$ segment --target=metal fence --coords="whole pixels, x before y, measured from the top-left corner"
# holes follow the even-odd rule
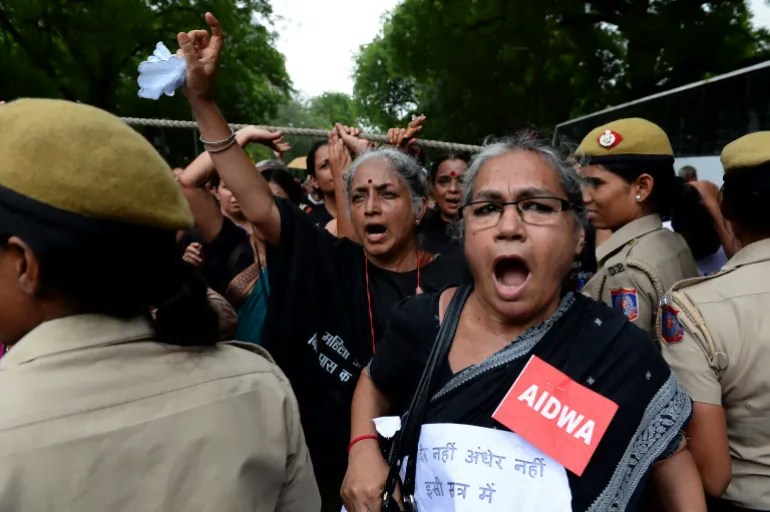
[[[634,101],[562,123],[556,126],[555,136],[565,136],[578,143],[593,128],[617,119],[633,117],[642,117],[659,125],[669,135],[676,157],[719,155],[726,144],[745,134],[762,130],[770,130],[770,60],[759,64]]]

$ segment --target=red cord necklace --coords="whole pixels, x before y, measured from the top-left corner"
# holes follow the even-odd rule
[[[375,342],[375,334],[373,320],[373,313],[371,296],[370,292],[369,275],[369,260],[364,250],[365,262],[365,275],[368,306],[372,343],[373,355],[376,351]],[[419,292],[421,284],[421,267],[423,252],[417,249],[417,286],[416,293]]]

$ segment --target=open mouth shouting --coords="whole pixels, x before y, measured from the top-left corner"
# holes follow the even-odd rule
[[[498,294],[505,300],[515,300],[521,296],[529,280],[530,274],[529,266],[525,260],[519,256],[513,255],[507,255],[496,258],[493,265],[494,279],[495,287]]]
[[[382,242],[385,238],[387,231],[387,227],[383,224],[376,223],[372,223],[365,226],[365,231],[367,240],[371,243],[377,243]]]
[[[446,198],[445,201],[447,207],[452,210],[456,210],[459,208],[460,204],[460,198]]]

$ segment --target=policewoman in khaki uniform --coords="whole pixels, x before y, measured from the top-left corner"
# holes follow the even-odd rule
[[[770,510],[770,132],[758,132],[743,137],[727,145],[722,152],[721,158],[725,172],[721,206],[722,213],[742,247],[716,275],[679,282],[661,302],[658,330],[663,355],[694,402],[693,416],[688,431],[689,445],[700,471],[705,490],[712,498],[722,497],[711,505],[710,510]]]
[[[0,343],[12,346],[0,362],[0,509],[21,512],[66,511],[275,511],[318,512],[320,501],[292,390],[267,353],[252,345],[218,344],[218,317],[207,301],[206,285],[195,281],[175,259],[175,232],[192,227],[192,216],[168,166],[144,138],[110,114],[89,106],[56,100],[19,100],[0,107]]]
[[[661,217],[671,215],[677,208],[700,207],[683,201],[684,185],[677,182],[673,166],[674,158],[668,137],[660,127],[643,119],[634,118],[618,120],[594,129],[583,140],[576,153],[576,157],[585,159],[580,169],[585,181],[583,193],[589,219],[598,230],[611,230],[612,235],[596,249],[598,271],[582,290],[584,294],[622,311],[630,320],[653,336],[658,301],[676,281],[699,275],[690,250],[682,237],[663,227]]]

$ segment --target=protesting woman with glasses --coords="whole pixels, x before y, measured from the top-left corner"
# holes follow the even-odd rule
[[[682,220],[703,208],[696,190],[687,187],[675,176],[673,152],[668,137],[660,127],[643,119],[621,119],[594,129],[585,137],[577,151],[577,156],[586,158],[580,172],[585,178],[584,197],[589,219],[598,230],[610,230],[613,234],[596,249],[598,271],[585,286],[582,293],[608,304],[625,314],[629,320],[643,329],[655,340],[655,317],[659,300],[675,282],[700,275],[685,238],[663,227],[662,217],[671,217],[675,229]]]
[[[468,172],[461,213],[463,242],[474,284],[409,298],[397,306],[376,354],[358,382],[353,402],[349,465],[342,493],[348,512],[380,511],[385,486],[391,499],[398,471],[395,460],[408,456],[399,492],[422,511],[475,510],[492,503],[511,511],[635,510],[650,478],[659,485],[667,510],[705,510],[699,477],[681,432],[692,410],[690,400],[645,334],[610,307],[568,290],[563,285],[583,244],[583,207],[579,181],[569,160],[547,142],[528,135],[490,144],[474,160]],[[374,418],[407,412],[396,442],[390,471],[380,452]]]
[[[384,330],[392,305],[418,291],[437,291],[456,281],[458,262],[447,257],[435,257],[417,249],[415,229],[425,212],[427,185],[421,168],[410,156],[389,147],[363,154],[351,165],[344,182],[337,171],[334,186],[350,199],[345,215],[339,215],[341,233],[345,233],[349,222],[360,244],[343,237],[337,238],[315,225],[309,217],[291,203],[272,196],[269,186],[234,139],[232,131],[212,100],[215,74],[222,45],[222,29],[211,14],[206,17],[215,37],[209,37],[206,31],[195,31],[178,37],[187,63],[186,94],[204,140],[218,142],[209,152],[215,167],[236,198],[245,217],[265,237],[269,272],[270,300],[263,341],[290,380],[297,395],[308,444],[316,469],[325,509],[339,511],[339,491],[345,471],[352,393],[362,368],[369,362]],[[350,158],[336,130],[329,148],[330,167],[343,170]]]

